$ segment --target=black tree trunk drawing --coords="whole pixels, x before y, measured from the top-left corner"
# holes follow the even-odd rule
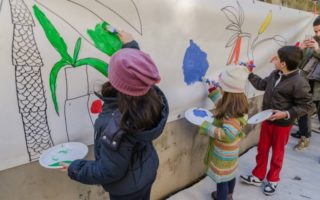
[[[11,9],[12,22],[14,27],[13,33],[12,52],[12,62],[15,67],[15,75],[18,106],[19,112],[21,115],[25,136],[27,151],[29,156],[29,160],[32,161],[37,160],[43,151],[54,145],[50,133],[49,125],[48,124],[46,111],[47,107],[43,82],[41,72],[41,68],[43,64],[34,36],[33,31],[34,22],[31,14],[23,0],[9,0]]]

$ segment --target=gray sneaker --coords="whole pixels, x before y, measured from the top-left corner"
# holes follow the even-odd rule
[[[268,196],[269,196],[273,195],[276,191],[277,186],[277,182],[269,182],[265,185],[263,193]]]

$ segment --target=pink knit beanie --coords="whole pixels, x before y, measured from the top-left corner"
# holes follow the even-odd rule
[[[232,93],[244,93],[246,83],[248,78],[249,72],[247,68],[243,66],[237,65],[232,65],[230,66],[226,66],[224,70],[220,73],[219,77],[219,81],[218,81],[220,86],[224,91]]]
[[[143,52],[139,50],[130,48],[124,48],[115,53],[111,58],[108,70],[109,80],[112,86],[122,93],[132,96],[142,96],[146,94],[149,90],[151,86],[160,81],[160,76],[157,68],[150,56]]]

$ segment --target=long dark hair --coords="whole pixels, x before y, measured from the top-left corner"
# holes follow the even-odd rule
[[[248,113],[249,105],[246,97],[244,93],[234,93],[224,92],[222,97],[218,102],[216,105],[216,109],[214,111],[214,117],[218,119],[229,118],[235,118],[242,117],[246,114]]]
[[[116,97],[118,93],[118,91],[113,87],[109,81],[105,82],[102,86],[101,91],[102,96],[105,97]]]
[[[149,91],[143,96],[131,96],[118,92],[118,103],[119,109],[122,114],[122,119],[120,125],[122,129],[130,133],[135,133],[141,131],[150,129],[154,127],[159,120],[161,114],[162,106],[161,102],[161,98],[156,91],[154,87],[151,87]]]
[[[162,102],[161,98],[156,91],[154,87],[151,87],[149,91],[143,96],[130,96],[122,93],[116,90],[109,82],[105,82],[102,86],[101,92],[103,97],[117,97],[118,106],[119,110],[122,114],[122,118],[120,124],[120,128],[129,133],[135,133],[141,131],[150,129],[154,127],[159,120],[161,114],[162,106]]]

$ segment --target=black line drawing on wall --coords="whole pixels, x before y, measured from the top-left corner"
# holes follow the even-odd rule
[[[87,113],[82,113],[84,118],[86,118],[88,123],[87,124],[88,126],[86,130],[92,132],[93,134],[93,130],[94,120],[93,116],[90,112],[90,99],[95,97],[92,90],[91,92],[90,90],[89,77],[88,69],[89,70],[87,65],[83,67],[75,69],[72,67],[66,67],[64,70],[64,76],[66,88],[66,98],[64,101],[64,112],[65,128],[67,136],[68,141],[72,140],[74,135],[74,133],[78,132],[79,134],[79,130],[75,130],[71,125],[71,124],[75,110],[73,108],[73,104],[78,103],[80,102],[82,106],[86,107],[86,109],[85,109]],[[77,75],[78,74],[82,81],[81,94],[73,95],[72,94],[72,85],[70,76],[77,70]],[[84,121],[82,121],[82,123],[87,123]]]
[[[66,20],[61,16],[57,13],[52,10],[40,2],[36,0],[35,1],[36,3],[42,7],[56,16],[69,26],[78,33],[81,37],[82,38],[87,41],[87,42],[93,46],[94,46],[92,42],[85,37],[82,33],[69,22]]]
[[[238,63],[241,49],[242,51],[243,49],[241,45],[244,39],[247,39],[246,51],[247,57],[245,61],[254,61],[254,56],[256,48],[263,43],[270,41],[274,41],[276,43],[280,46],[287,44],[287,39],[280,35],[273,35],[272,37],[268,37],[261,40],[259,39],[271,23],[272,17],[272,11],[269,11],[264,21],[261,25],[254,39],[252,41],[252,34],[244,31],[242,27],[245,21],[245,13],[238,0],[237,2],[237,7],[231,6],[224,6],[221,10],[230,23],[226,27],[225,29],[233,33],[227,42],[225,47],[227,48],[231,47],[232,48],[228,59],[227,64]]]
[[[240,59],[240,51],[242,50],[246,50],[246,58],[242,58],[244,62],[248,62],[254,65],[254,55],[256,52],[256,48],[260,45],[264,43],[272,41],[279,45],[279,46],[283,46],[287,44],[287,39],[280,35],[275,35],[259,40],[263,34],[270,24],[272,19],[272,11],[270,10],[267,15],[265,19],[258,30],[256,36],[252,41],[252,34],[244,31],[242,27],[245,21],[245,13],[238,0],[237,2],[237,7],[231,6],[224,6],[221,10],[230,23],[226,27],[225,29],[233,33],[227,42],[225,48],[231,48],[231,50],[227,61],[227,65],[234,64],[238,64]],[[249,83],[246,84],[245,92],[247,96],[255,96],[255,91]],[[247,44],[244,49],[240,46],[245,38],[247,40]]]
[[[9,0],[10,4],[12,21],[14,29],[13,31],[12,52],[12,62],[15,68],[15,76],[17,97],[18,107],[22,120],[27,150],[29,157],[29,161],[37,160],[42,152],[54,145],[49,128],[47,117],[47,107],[45,94],[41,71],[41,67],[43,67],[43,63],[34,37],[33,28],[35,25],[31,14],[23,0]]]
[[[105,8],[112,12],[118,16],[124,21],[138,33],[141,35],[142,35],[142,26],[141,19],[138,8],[133,0],[130,0],[130,1],[133,5],[135,8],[139,21],[139,27],[136,27],[126,19],[122,16],[116,11],[109,6],[102,2],[98,0],[94,0],[98,3]],[[96,13],[90,9],[86,7],[80,3],[76,2],[72,0],[67,0],[67,1],[79,6],[87,10],[93,14],[102,21],[104,21],[104,19]]]
[[[141,19],[138,8],[137,7],[134,1],[135,0],[130,0],[131,2],[134,6],[138,16],[139,20],[140,27],[137,28],[134,26],[126,19],[110,7],[108,6],[104,3],[98,0],[94,0],[97,2],[102,6],[108,9],[117,15],[123,20],[130,26],[135,30],[141,35],[142,35],[142,26]]]
[[[106,5],[106,4],[99,1],[95,0],[97,2],[103,7],[110,11],[116,15],[125,22],[131,27],[138,33],[141,35],[142,35],[142,29],[143,31],[142,24],[140,14],[138,9],[134,1],[132,0],[127,0],[129,1],[134,5],[139,21],[139,27],[136,27],[133,25],[126,19],[120,15],[120,14],[110,7]],[[67,21],[62,15],[57,13],[41,2],[41,0],[34,0],[35,4],[36,3],[51,13],[56,16],[69,26],[80,35],[82,39],[86,40],[87,42],[93,46],[94,46],[92,42],[85,37],[77,28],[73,26],[71,22]],[[101,21],[105,21],[106,20],[95,12],[84,5],[78,2],[71,0],[66,0],[66,2],[68,2],[78,6],[86,10],[95,16]]]
[[[64,101],[64,111],[65,128],[68,141],[76,140],[85,142],[85,138],[91,135],[87,133],[93,132],[93,125],[94,121],[93,117],[90,112],[90,100],[94,99],[93,90],[90,91],[90,70],[87,65],[80,68],[76,68],[70,65],[69,67],[64,68],[64,75],[66,90],[66,97]],[[39,0],[37,1],[37,3],[51,13],[68,25],[80,35],[80,36],[88,41],[80,31],[67,20],[63,17],[64,13],[58,11],[54,11],[46,5],[45,5]],[[88,8],[84,5],[75,1],[66,0],[66,3],[71,3],[89,12],[89,14],[92,14],[100,20],[97,21],[103,21],[103,18],[94,12],[94,10]],[[77,120],[81,125],[86,127],[86,130],[78,128],[80,127],[74,126],[76,118],[73,116],[77,116],[81,115],[82,121]],[[80,110],[74,108],[78,106],[85,107],[87,111],[86,113],[76,113]],[[119,15],[120,20],[124,20],[129,26],[133,27],[134,26],[127,21],[123,19],[126,19],[113,10],[117,17]],[[81,86],[77,85],[76,89],[72,80],[79,80],[77,82],[81,83]],[[78,74],[77,79],[72,75],[76,73]],[[94,44],[91,41],[88,42],[92,45]],[[138,13],[137,7],[134,8]],[[139,13],[136,15],[140,18]],[[142,33],[142,26],[141,31]]]
[[[3,3],[3,0],[1,0],[0,3],[0,14],[1,12],[2,7]]]

